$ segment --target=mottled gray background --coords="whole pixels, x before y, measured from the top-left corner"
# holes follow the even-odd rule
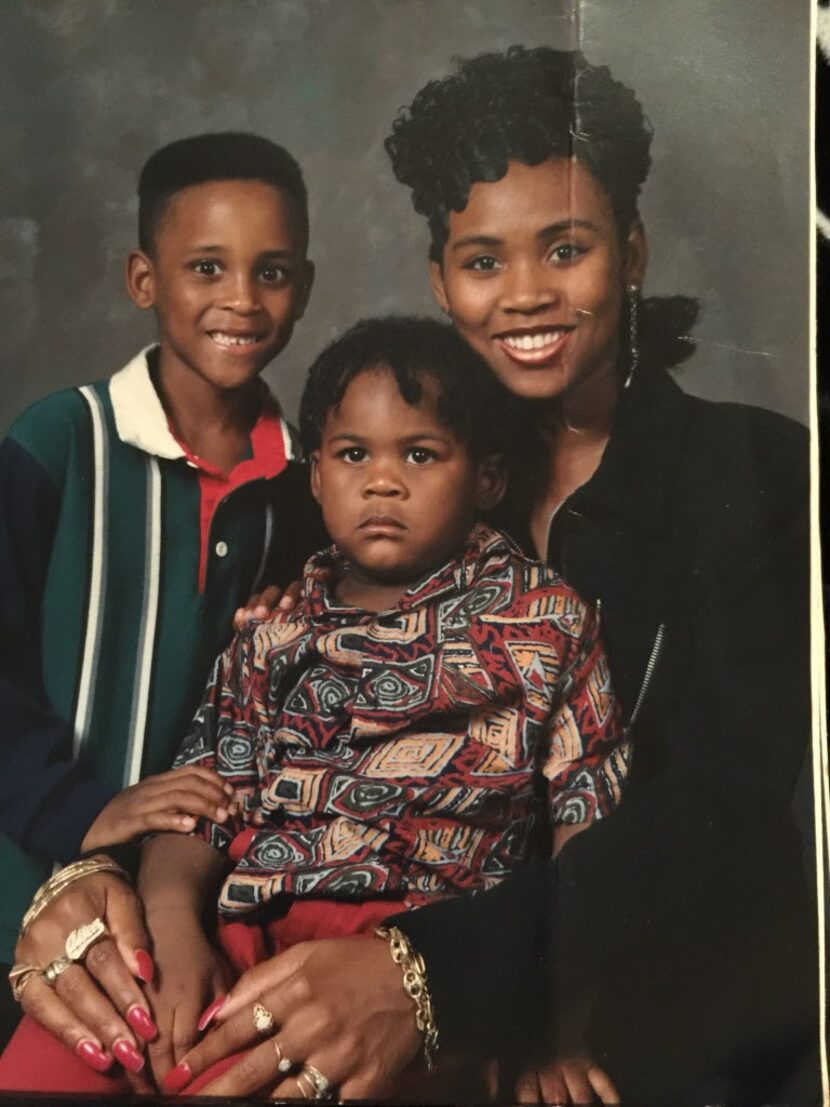
[[[653,250],[646,292],[693,294],[704,301],[698,352],[681,374],[686,388],[713,398],[742,398],[806,420],[808,345],[808,162],[809,0],[457,0],[3,0],[0,4],[0,295],[1,430],[26,404],[49,390],[110,374],[152,336],[152,320],[132,308],[123,289],[122,260],[134,241],[135,179],[142,163],[156,146],[197,131],[232,128],[256,130],[288,146],[304,166],[311,196],[312,250],[319,276],[310,308],[291,345],[267,373],[293,417],[305,369],[320,345],[361,315],[398,310],[435,311],[425,278],[426,230],[390,170],[381,144],[394,114],[430,78],[447,72],[452,56],[524,44],[576,45],[635,87],[655,127],[654,166],[641,203]]]

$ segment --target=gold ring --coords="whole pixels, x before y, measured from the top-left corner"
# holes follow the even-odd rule
[[[30,963],[16,963],[9,972],[8,977],[13,997],[15,1001],[20,1002],[22,993],[26,985],[33,977],[41,972],[41,967]]]
[[[42,971],[42,975],[45,982],[50,988],[55,988],[59,976],[71,966],[72,962],[69,957],[64,954],[51,961]]]
[[[65,953],[70,962],[77,962],[82,960],[93,944],[108,933],[106,926],[101,918],[97,917],[90,922],[70,932],[66,939],[65,946]]]
[[[277,1068],[280,1073],[285,1074],[289,1072],[294,1066],[293,1062],[288,1059],[284,1054],[278,1041],[274,1038],[272,1041],[276,1052],[278,1064]]]
[[[295,1078],[295,1080],[301,1095],[304,1100],[315,1099],[314,1088],[311,1079],[304,1069]],[[307,1088],[306,1081],[309,1085]]]
[[[253,1007],[253,1020],[255,1029],[261,1035],[265,1036],[271,1033],[274,1029],[275,1021],[273,1014],[259,1002],[256,1002]]]
[[[305,1064],[300,1075],[308,1080],[313,1090],[313,1095],[309,1097],[317,1101],[325,1101],[332,1098],[333,1092],[332,1086],[329,1080],[319,1069],[314,1066],[309,1064]]]

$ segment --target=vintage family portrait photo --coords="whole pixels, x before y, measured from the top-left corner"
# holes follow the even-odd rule
[[[827,772],[818,504],[813,146],[815,14],[811,0],[145,0],[7,0],[0,8],[0,322],[0,1102],[255,1102],[804,1105],[830,1102],[826,1041]]]

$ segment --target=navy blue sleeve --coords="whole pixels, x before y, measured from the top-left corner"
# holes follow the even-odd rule
[[[52,860],[67,860],[76,855],[85,832],[114,792],[93,780],[85,768],[71,759],[71,735],[68,723],[49,708],[44,694],[41,667],[40,612],[60,505],[60,491],[40,464],[11,437],[0,445],[0,829],[21,846]]]

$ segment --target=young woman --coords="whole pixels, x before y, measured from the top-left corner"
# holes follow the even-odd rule
[[[499,1056],[518,1071],[521,1100],[585,1101],[597,1093],[590,1064],[566,1077],[544,1065],[552,1008],[568,1011],[573,993],[593,992],[587,1038],[625,1101],[735,1102],[809,1095],[791,1084],[816,1040],[809,912],[801,879],[801,852],[788,807],[809,737],[807,445],[803,430],[782,417],[739,405],[707,403],[683,393],[666,371],[690,353],[694,303],[642,297],[648,250],[636,203],[650,164],[650,129],[631,90],[575,53],[517,48],[461,62],[455,74],[427,85],[397,120],[387,144],[395,170],[431,227],[431,281],[441,307],[509,389],[527,400],[527,462],[513,477],[503,520],[521,543],[556,564],[587,600],[600,602],[610,662],[635,747],[631,784],[616,815],[572,841],[557,860],[518,872],[494,892],[427,907],[394,920],[423,959],[444,1055]],[[343,939],[300,945],[245,975],[214,1018],[216,1029],[184,1058],[194,1076],[218,1056],[255,1039],[251,1005],[260,1001],[274,1016],[273,1087],[281,1051],[323,1073],[343,1098],[379,1095],[419,1051],[420,1037],[386,942]],[[233,1067],[204,1093],[247,1095],[254,1079],[249,1065]],[[289,1077],[278,1094],[303,1094]]]

